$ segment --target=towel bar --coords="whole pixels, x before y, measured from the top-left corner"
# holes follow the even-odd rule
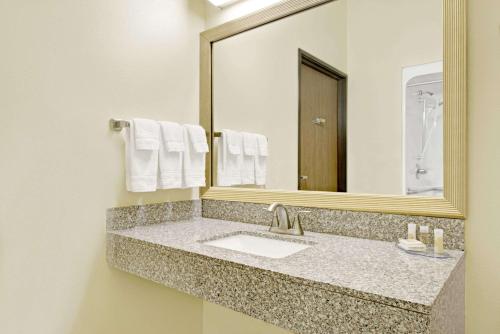
[[[130,127],[130,122],[125,120],[113,119],[112,117],[109,122],[110,129],[117,132],[120,132],[123,128]],[[214,132],[214,137],[221,137],[221,132]]]

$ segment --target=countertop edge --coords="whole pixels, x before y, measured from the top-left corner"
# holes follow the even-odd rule
[[[205,260],[214,261],[220,265],[229,266],[234,268],[255,270],[274,279],[286,280],[286,281],[307,286],[325,291],[347,296],[369,302],[377,303],[382,305],[425,315],[430,315],[433,306],[439,295],[437,295],[432,304],[423,304],[413,302],[361,291],[336,285],[329,283],[319,282],[283,273],[236,262],[229,260],[203,254],[197,252],[155,243],[150,241],[127,236],[120,234],[120,230],[107,231],[107,235],[113,235],[120,238],[126,239],[130,242],[141,244],[147,244],[165,251],[176,252],[185,256],[199,258]],[[462,254],[456,266],[447,279],[448,280],[453,276],[459,265],[464,259],[464,255]],[[132,273],[149,280],[159,283],[163,282],[152,280],[151,277],[146,277],[135,272]],[[108,253],[107,260],[111,266],[116,267]],[[130,272],[118,266],[118,269]],[[182,291],[191,294],[190,291]],[[177,289],[177,287],[173,286],[171,287]],[[440,293],[444,288],[442,286]]]

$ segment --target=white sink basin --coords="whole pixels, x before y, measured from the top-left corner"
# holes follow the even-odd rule
[[[203,244],[237,251],[271,258],[283,258],[310,247],[310,245],[306,244],[275,239],[245,234],[244,233],[223,237],[219,239],[203,242]]]

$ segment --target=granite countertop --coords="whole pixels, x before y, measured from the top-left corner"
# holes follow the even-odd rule
[[[216,259],[221,260],[230,265],[240,265],[281,274],[286,279],[351,296],[421,313],[429,314],[435,300],[456,266],[463,258],[463,251],[447,250],[451,258],[439,259],[407,254],[400,250],[391,242],[379,241],[308,232],[302,237],[276,235],[267,231],[266,226],[197,217],[190,220],[135,227],[123,230],[108,231],[108,233]],[[284,240],[293,239],[313,244],[313,246],[284,258],[273,259],[205,245],[200,242],[240,231],[255,234],[260,234]]]

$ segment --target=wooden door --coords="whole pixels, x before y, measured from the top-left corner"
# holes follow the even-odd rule
[[[343,87],[345,78],[340,78],[306,62],[300,62],[300,78],[299,147],[299,190],[328,191],[345,191],[345,177],[343,167],[345,163],[345,140],[341,138],[345,133],[345,123],[339,115],[344,103],[343,98]]]

